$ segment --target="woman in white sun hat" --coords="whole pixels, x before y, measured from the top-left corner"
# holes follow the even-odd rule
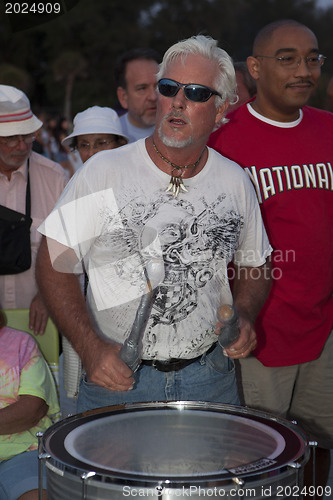
[[[82,162],[86,161],[96,153],[103,150],[112,149],[122,146],[128,143],[128,137],[123,134],[120,120],[115,110],[111,108],[105,107],[93,106],[76,115],[73,122],[73,132],[62,140],[63,145],[79,153]]]

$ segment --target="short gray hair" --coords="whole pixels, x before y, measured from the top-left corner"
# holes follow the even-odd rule
[[[179,57],[184,61],[187,55],[199,55],[203,57],[216,62],[219,69],[220,70],[216,80],[214,89],[223,97],[215,96],[216,108],[223,104],[228,100],[230,104],[237,102],[236,85],[236,81],[235,72],[232,59],[225,50],[217,46],[218,42],[209,36],[197,35],[178,42],[170,47],[165,53],[157,75],[157,80],[161,79],[166,73],[168,65]],[[219,124],[221,124],[227,121],[224,117]]]

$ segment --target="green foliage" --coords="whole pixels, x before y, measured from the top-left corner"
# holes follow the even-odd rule
[[[18,88],[22,89],[25,93],[30,94],[33,87],[32,80],[29,74],[25,70],[11,64],[5,63],[0,65],[0,80],[3,84],[7,85],[11,85]]]
[[[324,12],[315,8],[315,0],[142,0],[138,1],[128,0],[75,0],[66,2],[66,12],[39,25],[31,26],[28,19],[25,27],[15,31],[3,12],[0,23],[0,45],[6,49],[0,52],[0,67],[14,66],[30,78],[21,81],[13,74],[13,85],[25,86],[34,107],[62,113],[66,110],[73,115],[91,105],[117,106],[113,73],[113,62],[119,53],[133,47],[153,47],[162,54],[174,42],[199,33],[210,35],[219,40],[219,44],[236,60],[243,60],[250,54],[253,38],[261,27],[271,21],[282,18],[297,19],[310,27],[317,34],[321,50],[328,58],[323,69],[323,82],[327,83],[328,75],[333,75],[333,48],[330,41],[333,22],[333,8]],[[317,105],[323,105],[324,90],[318,92]],[[0,72],[0,80],[6,83],[11,82],[8,70],[5,77]]]

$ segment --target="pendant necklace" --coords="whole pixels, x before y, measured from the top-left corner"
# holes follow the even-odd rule
[[[182,177],[184,173],[185,169],[197,167],[202,157],[205,147],[202,151],[197,161],[193,164],[186,165],[182,166],[175,164],[162,155],[160,151],[157,148],[154,142],[153,143],[154,149],[161,159],[171,166],[172,168],[170,180],[168,188],[167,187],[166,192],[172,192],[173,196],[176,197],[181,189],[184,192],[189,192],[184,185]]]

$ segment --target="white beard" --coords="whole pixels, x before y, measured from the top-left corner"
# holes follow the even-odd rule
[[[192,144],[193,140],[192,136],[191,136],[186,139],[180,140],[181,139],[167,137],[163,134],[162,127],[162,123],[158,129],[158,133],[161,140],[165,146],[175,148],[181,148],[186,147]]]

